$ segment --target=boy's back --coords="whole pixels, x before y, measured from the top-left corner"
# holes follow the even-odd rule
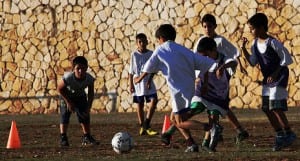
[[[195,54],[191,51],[183,46],[176,43],[172,41],[167,41],[158,47],[157,47],[153,53],[152,57],[147,61],[143,70],[144,72],[153,73],[158,72],[160,69],[166,78],[171,91],[172,91],[174,98],[178,94],[183,94],[185,100],[179,101],[185,104],[177,105],[182,108],[183,107],[187,107],[190,105],[185,103],[189,102],[189,104],[194,92],[194,86],[193,86],[195,79],[195,69],[200,70],[207,71],[210,66],[212,65],[213,61],[206,57],[202,56],[198,54]]]

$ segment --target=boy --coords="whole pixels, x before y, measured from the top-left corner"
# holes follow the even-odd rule
[[[219,35],[215,32],[216,26],[217,28],[216,20],[214,16],[210,14],[207,14],[203,16],[202,21],[202,26],[204,30],[204,36],[200,37],[194,48],[194,52],[197,53],[197,48],[201,39],[205,37],[209,37],[214,39],[217,45],[217,51],[222,53],[223,54],[227,57],[228,61],[234,61],[238,62],[240,54],[237,48],[233,45],[225,38]],[[247,131],[243,129],[243,128],[240,124],[237,118],[230,108],[228,110],[227,117],[233,126],[236,130],[238,135],[236,137],[236,143],[238,143],[249,137],[249,135]],[[226,68],[229,79],[230,79],[235,72],[237,66]],[[239,62],[242,73],[246,73],[246,71],[241,64]]]
[[[69,120],[72,112],[75,112],[83,132],[82,145],[97,145],[100,143],[91,136],[90,131],[90,110],[94,97],[94,78],[90,74],[86,72],[88,67],[88,63],[86,59],[82,56],[76,56],[72,62],[73,72],[67,73],[63,76],[62,80],[58,84],[58,91],[63,99],[60,107],[61,119],[60,127],[61,139],[60,146],[64,147],[69,145],[67,134],[67,129],[69,124]],[[85,88],[88,88],[88,94],[85,93]]]
[[[295,141],[296,137],[295,133],[291,129],[288,120],[284,112],[288,110],[287,105],[287,101],[288,93],[286,89],[288,84],[289,70],[287,66],[293,62],[289,53],[287,49],[277,40],[271,36],[267,34],[268,28],[268,19],[266,15],[262,13],[257,13],[248,20],[248,24],[250,28],[251,32],[255,38],[251,47],[251,56],[245,47],[248,41],[246,38],[243,38],[242,50],[247,60],[251,66],[256,66],[254,65],[259,64],[261,71],[263,75],[262,87],[262,110],[266,115],[276,133],[275,138],[275,144],[272,149],[273,151],[277,151],[292,144]]]
[[[176,37],[176,33],[175,29],[172,25],[168,24],[162,24],[156,31],[155,36],[159,42],[159,46],[154,50],[153,54],[147,62],[142,70],[144,72],[139,77],[135,77],[134,80],[135,83],[139,83],[142,79],[150,73],[155,73],[160,70],[165,77],[170,90],[170,94],[172,101],[172,111],[174,115],[175,123],[176,126],[180,131],[186,140],[187,148],[184,152],[198,152],[198,146],[195,141],[194,141],[190,132],[190,129],[198,129],[202,126],[205,131],[211,129],[205,124],[195,120],[187,120],[191,117],[191,113],[190,106],[192,97],[194,93],[195,70],[201,70],[201,72],[206,72],[210,68],[216,65],[212,59],[196,54],[191,51],[183,46],[178,44],[174,42]]]
[[[202,112],[206,108],[209,115],[209,124],[213,124],[215,130],[219,130],[222,131],[222,127],[219,124],[219,115],[226,116],[229,109],[229,96],[228,98],[229,90],[229,75],[226,69],[230,68],[234,68],[237,66],[237,62],[230,58],[217,51],[217,47],[216,43],[214,39],[208,37],[204,37],[199,41],[197,49],[198,53],[211,58],[217,62],[218,66],[216,70],[211,72],[203,73],[199,74],[200,81],[197,82],[195,94],[192,100],[192,105],[191,107],[195,114]],[[210,131],[211,139],[208,132],[206,134],[202,145],[204,150],[207,150],[211,152],[214,152],[219,140],[220,135],[215,135],[215,131]]]
[[[144,65],[148,59],[149,59],[153,52],[147,49],[148,41],[146,35],[142,33],[141,33],[136,36],[136,38],[137,50],[132,53],[131,56],[129,74],[130,87],[130,91],[133,95],[133,103],[137,104],[137,114],[140,127],[139,135],[144,135],[146,134],[151,136],[153,135],[157,135],[158,133],[150,128],[150,124],[151,120],[156,108],[157,102],[157,95],[155,86],[152,79],[153,78],[153,74],[150,75],[141,82],[137,84],[133,84],[133,78],[138,76],[141,75],[141,71]],[[144,119],[144,104],[145,100],[150,103],[149,109],[145,120]]]

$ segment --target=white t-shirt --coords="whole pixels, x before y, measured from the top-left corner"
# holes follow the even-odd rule
[[[131,55],[130,64],[129,73],[133,75],[133,77],[137,77],[141,75],[142,69],[147,60],[150,58],[153,52],[149,50],[148,51],[144,53],[140,53],[139,51],[134,51]],[[140,83],[136,84],[134,84],[135,91],[133,94],[133,96],[139,96],[150,95],[156,93],[156,89],[155,85],[152,80],[151,83],[150,89],[147,88],[146,84],[150,76],[149,74],[148,76],[143,79]]]
[[[84,80],[79,80],[75,78],[74,72],[66,72],[62,78],[67,88],[68,92],[68,96],[71,97],[81,97],[86,96],[86,94],[85,90],[88,86],[93,85],[94,81],[95,80],[93,76],[92,76],[88,73],[86,73],[86,76]]]
[[[225,38],[223,36],[217,35],[214,38],[215,41],[217,45],[217,51],[223,54],[228,58],[226,62],[234,61],[238,61],[237,60],[240,55],[240,53],[238,49]],[[194,52],[197,53],[197,48],[200,41],[202,39],[208,36],[201,36],[198,40],[193,49]],[[236,68],[228,68],[226,69],[230,75],[233,75],[235,72]],[[199,71],[196,71],[196,75],[200,74],[199,73]]]
[[[172,112],[178,112],[185,108],[190,107],[191,100],[194,94],[195,86],[195,70],[201,70],[201,72],[206,72],[210,68],[216,65],[214,61],[207,57],[202,56],[199,54],[195,54],[190,50],[172,41],[166,41],[166,42],[157,47],[150,58],[146,63],[142,71],[148,73],[155,73],[161,71],[165,77],[167,81],[169,88],[172,101]]]

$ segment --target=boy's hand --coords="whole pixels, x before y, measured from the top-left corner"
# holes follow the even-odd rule
[[[149,81],[147,81],[146,85],[147,89],[150,89],[151,87],[151,82]]]
[[[248,39],[246,37],[242,37],[242,48],[245,48],[246,44],[248,43]]]
[[[67,102],[67,108],[70,112],[74,112],[74,104],[69,102]]]
[[[134,80],[134,84],[140,83],[141,80],[140,77],[134,77],[133,80]]]
[[[129,91],[132,93],[136,92],[135,91],[134,87],[132,83],[130,83],[129,87]]]
[[[220,79],[224,72],[224,69],[222,68],[218,68],[216,71],[216,76],[219,80]]]
[[[267,78],[267,83],[273,83],[275,80],[276,82],[276,80],[278,76],[278,71],[275,71],[275,72],[271,74],[272,75]]]

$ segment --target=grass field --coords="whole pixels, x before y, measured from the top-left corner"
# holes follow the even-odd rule
[[[250,134],[250,138],[246,140],[240,145],[236,145],[233,139],[236,133],[226,119],[222,119],[224,141],[218,145],[216,153],[210,154],[201,150],[197,153],[184,153],[185,147],[182,137],[178,132],[174,135],[171,146],[166,147],[161,144],[159,136],[150,137],[148,136],[139,136],[136,113],[116,113],[92,115],[92,135],[101,142],[99,146],[81,147],[81,140],[82,132],[74,114],[72,116],[71,123],[68,132],[70,147],[64,148],[59,148],[59,115],[0,115],[0,160],[11,161],[29,161],[33,160],[54,161],[88,161],[111,160],[122,160],[134,161],[145,160],[154,161],[167,160],[171,161],[180,160],[190,161],[211,160],[236,160],[243,161],[247,160],[251,161],[268,160],[286,160],[284,161],[300,160],[299,145],[299,139],[291,146],[279,152],[272,152],[271,148],[274,141],[274,133],[262,111],[258,110],[234,110],[240,121]],[[127,131],[134,137],[134,149],[129,153],[120,155],[112,151],[111,142],[113,135],[120,131]],[[22,146],[20,149],[6,149],[11,123],[12,119],[16,121]],[[290,108],[287,114],[291,124],[296,134],[300,137],[300,115],[299,108]],[[152,128],[161,132],[165,113],[166,115],[170,112],[156,112],[152,122]],[[204,131],[193,130],[192,133],[197,143],[201,144]],[[193,118],[202,121],[206,121],[206,114],[203,113]]]

